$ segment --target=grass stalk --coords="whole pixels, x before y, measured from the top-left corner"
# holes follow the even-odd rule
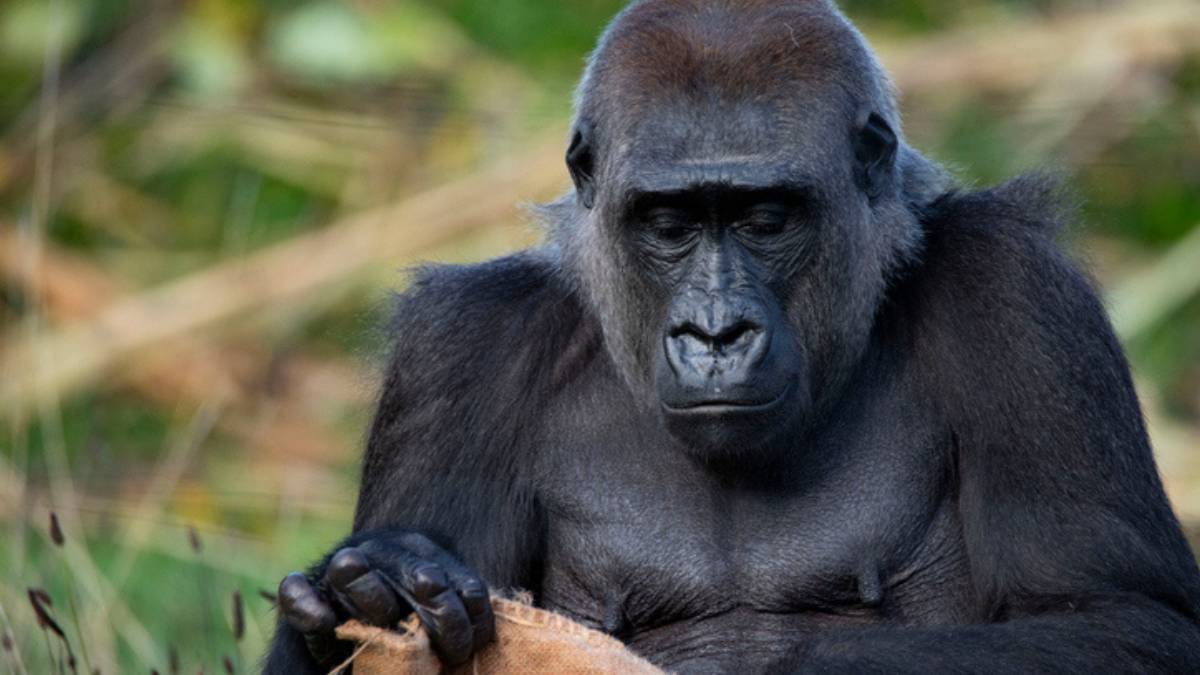
[[[0,631],[2,631],[2,638],[3,648],[6,658],[10,659],[13,665],[12,671],[18,675],[28,675],[28,671],[24,663],[20,647],[15,638],[11,622],[5,609],[2,602],[0,604]]]
[[[67,602],[73,626],[81,652],[85,672],[89,674],[93,672],[85,635],[83,631],[75,599],[76,589],[72,577],[69,573],[65,559],[60,555],[57,560],[64,590],[67,596]],[[52,511],[50,515],[50,521],[49,532],[52,543],[61,550],[66,540],[56,513]],[[76,669],[72,667],[72,672]]]
[[[240,589],[235,589],[232,594],[231,599],[232,627],[232,632],[234,640],[233,661],[237,672],[241,672],[242,660],[241,649],[242,643],[245,633],[245,616],[242,595]]]
[[[201,665],[207,663],[206,655],[214,655],[218,653],[215,641],[215,628],[213,624],[214,603],[211,596],[212,584],[210,569],[205,563],[203,553],[203,544],[198,532],[194,526],[189,526],[188,531],[189,543],[195,555],[200,568],[197,576],[199,587],[202,615],[202,628],[203,636],[200,658]]]

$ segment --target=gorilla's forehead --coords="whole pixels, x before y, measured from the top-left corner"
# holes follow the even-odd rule
[[[838,172],[848,165],[852,124],[850,118],[835,107],[816,102],[807,106],[800,101],[783,104],[752,99],[748,100],[700,103],[678,102],[672,105],[657,105],[645,115],[631,115],[622,120],[624,129],[618,130],[608,163],[619,179],[654,181],[656,176],[705,175],[725,183],[756,182],[773,178],[790,181],[802,177],[819,177]]]
[[[724,187],[750,189],[785,185],[794,188],[818,188],[823,178],[804,162],[760,156],[740,156],[709,159],[688,160],[680,162],[631,162],[637,170],[623,172],[618,183],[619,189],[625,192],[671,192],[690,187],[719,185]]]

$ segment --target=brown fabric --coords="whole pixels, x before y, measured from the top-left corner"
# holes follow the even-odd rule
[[[351,621],[337,628],[337,637],[360,644],[352,658],[354,675],[436,675],[442,672],[458,674],[589,674],[665,675],[662,671],[625,648],[621,642],[605,634],[588,628],[560,615],[517,601],[493,597],[492,604],[496,620],[496,640],[466,664],[443,672],[425,631],[414,618],[402,626],[400,633]]]

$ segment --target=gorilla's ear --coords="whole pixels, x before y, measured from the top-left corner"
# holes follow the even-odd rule
[[[594,131],[592,126],[588,121],[580,119],[576,125],[566,155],[566,161],[580,201],[585,208],[591,209],[594,205],[596,190],[594,178],[595,156],[593,143],[594,137]]]
[[[897,137],[886,121],[876,113],[872,112],[858,130],[854,143],[855,156],[857,163],[856,177],[860,187],[872,202],[884,193],[893,176],[893,172],[898,143]]]

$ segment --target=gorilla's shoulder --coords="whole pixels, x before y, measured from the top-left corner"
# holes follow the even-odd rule
[[[952,190],[931,203],[924,215],[925,229],[930,244],[949,243],[958,247],[975,239],[980,243],[1002,244],[1004,240],[1034,238],[1053,240],[1074,217],[1075,200],[1055,176],[1035,173],[1019,177],[993,187],[975,190]]]
[[[1108,351],[1115,340],[1092,281],[1061,244],[1059,234],[1072,219],[1076,205],[1056,181],[1045,176],[1036,175],[1019,178],[996,187],[946,195],[932,205],[925,217],[925,247],[918,267],[911,276],[913,300],[924,325],[934,326],[933,339],[948,338],[952,343],[966,347],[977,358],[1029,360],[1029,349],[1039,350],[1039,354],[1066,351],[1069,345],[1095,344]]]
[[[527,310],[541,300],[569,295],[567,285],[562,283],[557,261],[553,253],[543,249],[531,249],[473,264],[430,264],[413,270],[410,287],[397,296],[396,320],[402,324],[407,321],[406,314],[412,312],[425,315],[445,312],[444,320],[455,323],[485,319],[503,319],[516,311]]]
[[[581,307],[570,284],[564,280],[557,257],[551,249],[536,248],[480,263],[460,265],[426,265],[414,271],[411,286],[396,296],[392,332],[399,366],[435,370],[464,368],[479,375],[518,368],[569,338],[582,319]]]
[[[1089,282],[1060,244],[1059,235],[1074,217],[1075,205],[1073,198],[1054,177],[1034,173],[991,188],[948,193],[933,203],[924,215],[925,242],[919,277],[941,290],[964,296],[974,292],[998,294],[992,298],[998,301],[1010,294],[1035,291],[1048,282],[1090,286]]]

